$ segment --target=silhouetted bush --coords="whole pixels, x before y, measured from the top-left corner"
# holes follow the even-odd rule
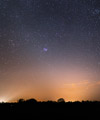
[[[26,101],[24,99],[20,99],[19,98],[18,103],[22,103]]]
[[[56,101],[59,103],[65,103],[65,100],[62,98],[60,98]]]
[[[31,99],[26,100],[26,103],[37,103],[37,100],[33,98]]]

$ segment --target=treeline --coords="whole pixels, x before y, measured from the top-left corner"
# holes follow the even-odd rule
[[[100,114],[100,102],[98,101],[86,101],[78,102],[80,101],[70,102],[64,102],[66,101],[62,98],[61,98],[56,101],[37,101],[37,100],[33,98],[31,99],[26,99],[28,100],[20,99],[16,102],[14,103],[1,103],[0,106],[0,111],[1,115],[3,113],[16,116],[16,117],[21,116],[21,118],[25,118],[25,119],[29,120],[29,117],[37,118],[41,116],[43,118],[47,116],[48,117],[52,119],[50,120],[52,120],[53,115],[55,119],[55,120],[59,118],[62,120],[62,118],[65,118],[69,116],[99,116]],[[18,117],[17,119],[19,119]]]
[[[65,103],[65,100],[62,98],[60,98],[56,101],[49,100],[47,101],[37,101],[37,100],[33,98],[25,100],[21,98],[22,99],[20,99],[16,102],[21,103],[31,103],[44,102],[48,102],[55,103],[56,102],[61,103]]]

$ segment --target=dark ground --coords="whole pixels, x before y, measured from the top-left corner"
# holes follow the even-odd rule
[[[79,118],[81,120],[83,118],[95,118],[95,120],[98,116],[98,120],[100,119],[100,102],[88,102],[90,101],[84,102],[68,102],[64,103],[50,102],[34,102],[30,101],[32,102],[27,102],[11,103],[1,103],[0,106],[0,113],[3,118],[8,117],[6,118],[11,118],[8,120],[13,120],[17,119],[18,120],[22,119],[33,120],[42,120],[40,119],[47,120],[61,120],[66,119],[64,120],[71,118]]]

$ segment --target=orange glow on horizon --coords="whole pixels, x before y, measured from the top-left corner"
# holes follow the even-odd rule
[[[95,76],[91,74],[94,71],[88,70],[88,72],[83,69],[81,69],[78,67],[74,67],[70,69],[68,67],[66,70],[65,66],[63,69],[62,67],[56,68],[57,67],[53,68],[50,67],[42,70],[42,67],[38,69],[29,68],[25,69],[22,71],[17,69],[16,71],[10,71],[10,72],[7,77],[3,78],[3,79],[7,79],[9,78],[11,82],[9,82],[6,84],[5,85],[5,91],[4,88],[2,86],[0,87],[3,91],[0,97],[4,96],[8,98],[8,101],[16,101],[21,98],[25,99],[34,98],[40,101],[49,100],[55,100],[55,101],[59,98],[63,98],[67,101],[72,101],[91,100],[100,100],[100,99],[97,95],[100,88],[100,81],[96,80],[97,81],[93,81],[95,78]]]

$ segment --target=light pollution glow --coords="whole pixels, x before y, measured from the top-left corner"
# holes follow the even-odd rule
[[[81,68],[80,66],[74,66],[68,65],[70,66],[65,67],[61,65],[61,67],[59,64],[59,68],[56,64],[56,66],[48,66],[44,68],[42,66],[38,68],[39,67],[28,67],[28,66],[21,69],[21,67],[16,68],[15,72],[14,70],[11,70],[7,72],[9,73],[5,75],[7,76],[2,76],[2,79],[7,82],[2,83],[2,86],[0,86],[0,90],[1,92],[0,97],[2,101],[7,101],[7,102],[19,100],[17,99],[21,98],[27,99],[30,98],[34,98],[38,100],[56,100],[61,97],[63,97],[66,101],[70,101],[93,100],[100,100],[99,93],[100,86],[100,82],[98,79],[96,74],[92,70],[84,68],[85,67]],[[95,82],[94,80],[95,78]],[[3,85],[4,83],[4,87]]]

